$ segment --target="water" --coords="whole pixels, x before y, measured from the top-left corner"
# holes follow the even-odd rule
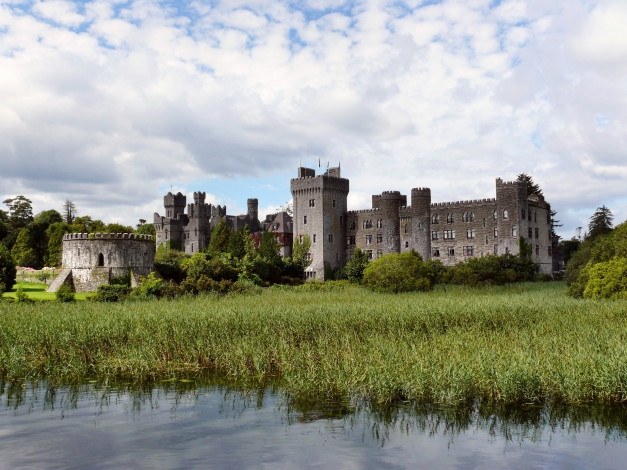
[[[139,388],[121,384],[111,388],[97,383],[52,388],[45,383],[0,385],[0,469],[37,468],[63,469],[70,468],[110,469],[201,468],[231,469],[248,468],[346,468],[350,469],[409,468],[470,468],[622,469],[627,467],[627,406],[583,407],[554,406],[550,407],[495,407],[477,406],[454,408],[425,405],[384,408],[348,403],[296,403],[272,389],[244,391],[213,383],[179,382],[154,384]]]

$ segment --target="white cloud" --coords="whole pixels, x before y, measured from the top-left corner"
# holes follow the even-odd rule
[[[161,209],[159,188],[173,184],[184,186],[210,177],[227,178],[262,177],[294,167],[304,154],[342,162],[343,174],[351,179],[350,207],[367,208],[372,194],[391,188],[407,192],[413,186],[431,186],[435,201],[493,196],[495,177],[514,178],[519,172],[531,173],[559,212],[573,213],[624,199],[627,108],[623,97],[627,44],[618,26],[626,22],[625,2],[504,1],[491,10],[489,0],[445,1],[407,11],[391,1],[363,1],[349,6],[340,1],[311,1],[303,12],[290,3],[265,0],[182,5],[180,10],[141,0],[130,2],[89,2],[80,7],[73,2],[36,2],[28,12],[5,4],[0,7],[0,183],[6,193],[25,193],[41,204],[59,205],[68,196],[89,212],[116,215],[128,213],[130,224],[151,204],[157,204],[143,218]],[[284,194],[271,201],[259,200],[265,211],[290,197],[286,178]],[[219,196],[236,209],[246,202],[235,192]],[[570,219],[563,232],[571,231],[576,221]]]

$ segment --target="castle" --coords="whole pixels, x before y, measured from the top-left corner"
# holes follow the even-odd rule
[[[165,216],[155,213],[156,245],[177,248],[193,255],[208,247],[212,229],[222,220],[234,231],[248,224],[254,240],[258,241],[263,231],[272,231],[277,236],[282,256],[290,256],[293,240],[303,241],[307,234],[311,243],[307,257],[312,261],[305,271],[306,278],[324,280],[332,270],[344,267],[358,247],[372,260],[387,254],[415,250],[425,259],[437,259],[449,267],[470,258],[494,254],[519,254],[519,240],[521,236],[531,247],[531,256],[543,274],[552,274],[552,255],[550,206],[541,195],[533,194],[528,196],[525,182],[496,180],[496,197],[487,199],[432,203],[430,188],[413,188],[409,198],[398,191],[388,191],[372,196],[372,209],[349,211],[346,206],[350,180],[341,177],[340,167],[329,168],[322,174],[316,175],[315,169],[299,167],[297,177],[289,182],[293,199],[293,219],[285,211],[270,215],[262,223],[258,220],[258,199],[248,199],[248,214],[233,216],[227,215],[225,207],[205,203],[205,192],[193,192],[194,202],[186,205],[186,198],[181,192],[164,196]]]
[[[452,202],[432,203],[430,188],[413,188],[409,199],[398,191],[386,191],[379,195],[372,195],[372,209],[347,211],[347,199],[350,181],[341,177],[340,168],[329,168],[324,174],[316,175],[314,169],[299,167],[297,178],[291,179],[294,217],[294,234],[301,242],[306,234],[310,237],[311,247],[308,256],[311,261],[305,273],[307,278],[324,279],[330,270],[344,267],[358,246],[371,260],[390,253],[399,253],[415,250],[425,259],[438,259],[450,267],[469,258],[492,254],[519,253],[519,241],[521,237],[531,245],[531,255],[534,262],[539,265],[540,273],[552,274],[552,256],[550,206],[543,197],[535,194],[528,196],[525,182],[496,180],[496,198]]]
[[[156,247],[162,246],[175,248],[190,254],[198,253],[209,246],[211,231],[223,220],[231,230],[236,231],[247,225],[256,243],[258,243],[262,231],[271,231],[276,234],[281,256],[287,257],[291,256],[292,248],[292,218],[285,212],[280,212],[267,216],[262,224],[258,218],[258,200],[252,198],[247,201],[247,214],[234,216],[228,215],[226,206],[214,205],[205,202],[206,192],[193,192],[194,203],[187,204],[187,212],[185,212],[186,196],[179,192],[175,195],[170,192],[164,198],[165,216],[154,213],[154,223],[156,234]]]

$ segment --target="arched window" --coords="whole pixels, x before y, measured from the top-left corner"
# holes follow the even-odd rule
[[[407,234],[408,232],[408,224],[405,224],[404,227],[404,233]]]
[[[434,214],[432,217],[432,224],[439,224],[439,216],[438,214]]]
[[[495,210],[493,214],[493,219],[496,220],[497,220],[498,214],[497,210]]]
[[[505,209],[503,211],[503,217],[504,219],[508,219],[508,211],[509,210]]]
[[[98,256],[98,266],[100,267],[104,266],[104,256],[101,252]]]

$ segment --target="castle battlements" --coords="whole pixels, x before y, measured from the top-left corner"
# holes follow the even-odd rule
[[[450,202],[446,202],[432,203],[430,207],[436,209],[440,208],[444,208],[451,207],[472,205],[479,204],[486,204],[490,203],[491,204],[496,202],[496,198],[483,198],[485,199],[466,200]]]
[[[121,239],[143,241],[154,242],[153,236],[145,234],[123,233],[71,233],[69,234],[63,234],[63,241],[82,240],[117,240]]]
[[[368,214],[379,214],[381,213],[381,209],[377,208],[373,208],[369,209],[355,210],[347,211],[347,215],[351,215]]]

